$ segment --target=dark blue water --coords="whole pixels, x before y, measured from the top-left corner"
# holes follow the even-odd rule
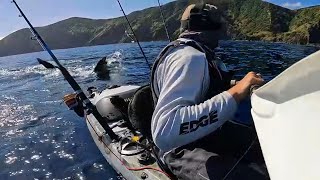
[[[51,59],[45,52],[34,53],[0,58],[0,133],[1,137],[0,144],[0,179],[116,179],[116,174],[107,163],[95,145],[89,133],[84,120],[78,117],[72,112],[67,110],[61,99],[63,95],[72,92],[68,84],[57,70],[47,70],[37,64],[36,58]],[[53,51],[84,89],[90,86],[95,86],[102,90],[108,85],[141,84],[147,83],[149,79],[149,70],[135,43],[79,48]],[[270,80],[296,61],[318,50],[314,47],[256,42],[224,41],[216,54],[227,64],[230,69],[236,70],[236,77],[240,78],[249,71],[253,70],[262,73],[265,79]],[[99,80],[92,71],[99,58],[107,56],[111,67],[111,75],[109,80]],[[153,60],[161,49],[165,46],[166,42],[142,43],[148,59]],[[241,115],[236,118],[248,122],[250,118],[248,103],[242,105]]]

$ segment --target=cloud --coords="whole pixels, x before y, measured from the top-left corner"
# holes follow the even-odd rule
[[[294,9],[301,8],[302,7],[302,3],[301,2],[291,3],[287,2],[283,4],[282,5],[282,6],[290,9]]]

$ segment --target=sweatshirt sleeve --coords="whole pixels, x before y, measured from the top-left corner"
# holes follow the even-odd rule
[[[207,100],[203,101],[203,98],[208,88],[210,80],[207,61],[204,54],[198,51],[190,53],[191,47],[184,47],[173,52],[168,55],[158,69],[156,73],[156,80],[154,81],[157,85],[160,91],[157,104],[152,119],[152,125],[151,129],[154,142],[162,151],[167,152],[175,148],[188,144],[205,136],[216,130],[228,120],[232,118],[237,108],[237,104],[233,97],[226,91]]]

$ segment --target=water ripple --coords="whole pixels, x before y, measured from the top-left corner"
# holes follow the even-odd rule
[[[35,59],[39,57],[54,62],[46,56],[45,52],[27,54],[0,58],[0,81],[1,94],[0,99],[0,131],[2,140],[0,144],[0,179],[102,179],[117,179],[116,173],[108,164],[95,145],[83,120],[67,109],[61,100],[64,94],[71,93],[71,89],[58,70],[48,70],[36,63]],[[119,84],[146,84],[149,80],[149,69],[136,46],[131,44],[114,45],[87,47],[53,51],[57,56],[84,89],[90,86],[95,86],[100,89],[104,89],[108,85]],[[241,79],[247,72],[252,70],[261,72],[265,79],[271,79],[296,61],[319,49],[312,47],[292,45],[278,43],[276,44],[258,42],[224,41],[217,50],[217,57],[226,63],[229,69],[237,70],[235,78]],[[110,79],[106,80],[97,79],[93,71],[96,64],[103,57],[107,57],[107,61],[111,71]],[[165,46],[166,42],[142,43],[148,59],[152,63],[159,51]]]

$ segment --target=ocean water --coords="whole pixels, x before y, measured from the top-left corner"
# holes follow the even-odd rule
[[[90,135],[85,122],[63,104],[62,98],[65,94],[73,92],[58,70],[48,70],[38,64],[36,58],[51,60],[45,51],[27,54],[0,58],[0,162],[0,179],[84,179],[117,179],[117,175],[97,149]],[[84,90],[90,86],[94,86],[101,90],[110,85],[139,84],[146,84],[149,80],[149,70],[136,44],[118,44],[60,50],[55,50],[54,52],[63,65],[69,70]],[[270,80],[295,62],[320,49],[315,47],[274,43],[235,41],[223,41],[217,51],[217,57],[223,60],[229,69],[237,71],[235,78],[239,79],[249,71],[260,72],[266,80]],[[110,79],[104,80],[98,78],[93,72],[96,62],[106,55],[111,71]],[[148,59],[152,62],[159,52],[167,43],[162,42],[141,43]],[[250,123],[251,118],[249,113],[250,103],[244,102],[235,118],[246,123]]]

